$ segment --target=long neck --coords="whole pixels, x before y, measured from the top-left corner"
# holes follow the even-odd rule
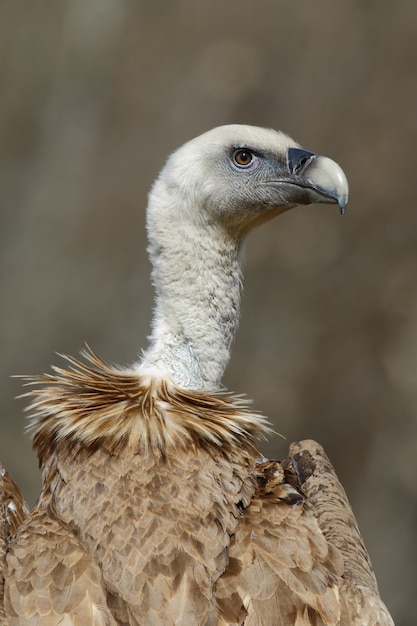
[[[149,228],[150,240],[149,252],[153,268],[152,276],[156,292],[156,306],[152,325],[151,344],[141,364],[141,368],[155,368],[170,375],[180,387],[190,389],[214,389],[219,387],[221,378],[229,358],[231,345],[238,325],[241,283],[239,242],[232,240],[218,223],[207,223],[203,225],[183,224],[177,222],[172,230],[168,224],[159,232],[156,224]]]

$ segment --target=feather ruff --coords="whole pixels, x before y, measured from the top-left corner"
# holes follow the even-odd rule
[[[30,413],[30,423],[27,428],[33,432],[33,447],[37,449],[39,458],[44,460],[57,450],[65,457],[72,457],[80,453],[90,453],[100,448],[111,454],[118,454],[126,449],[134,453],[146,453],[157,450],[165,454],[194,444],[229,448],[237,443],[254,447],[256,438],[264,437],[272,432],[265,417],[258,413],[249,410],[249,402],[243,398],[226,392],[203,392],[181,389],[167,378],[155,379],[132,371],[119,369],[106,363],[88,348],[82,351],[83,361],[67,356],[62,357],[69,363],[69,368],[53,367],[54,374],[23,377],[27,384],[37,387],[21,396],[32,400],[27,408]]]

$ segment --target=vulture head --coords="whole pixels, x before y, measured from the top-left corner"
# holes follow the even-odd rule
[[[150,256],[153,267],[153,280],[157,296],[150,348],[140,366],[143,371],[150,367],[153,375],[169,376],[181,387],[192,389],[217,389],[228,358],[238,319],[241,276],[240,271],[241,243],[252,228],[297,205],[319,202],[337,203],[343,213],[347,204],[348,186],[344,173],[334,161],[305,150],[285,134],[273,130],[243,125],[230,125],[216,128],[188,142],[171,155],[150,192],[147,217]]]
[[[177,229],[179,224],[192,228],[204,229],[205,225],[215,223],[224,228],[233,239],[240,240],[253,227],[298,204],[308,204],[317,202],[338,203],[343,214],[347,203],[348,185],[343,170],[332,160],[305,150],[284,133],[268,129],[243,125],[229,125],[216,128],[186,143],[169,158],[152,189],[148,209],[149,238],[154,239],[154,233],[164,227]]]

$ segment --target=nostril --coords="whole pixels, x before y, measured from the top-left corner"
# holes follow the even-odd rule
[[[297,148],[289,148],[287,151],[287,163],[289,171],[292,174],[297,175],[301,174],[305,167],[316,157],[315,153],[303,149]]]
[[[311,158],[305,157],[303,157],[297,164],[294,168],[293,174],[294,173],[298,173],[310,159]]]

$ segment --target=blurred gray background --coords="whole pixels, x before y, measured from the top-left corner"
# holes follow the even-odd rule
[[[149,278],[144,222],[147,191],[169,153],[185,141],[214,126],[227,123],[247,123],[283,129],[307,148],[332,157],[342,165],[350,181],[351,201],[344,219],[335,207],[321,205],[296,209],[249,236],[241,327],[224,383],[232,390],[248,394],[288,441],[277,437],[263,447],[266,455],[283,458],[292,440],[311,437],[323,443],[348,492],[377,572],[381,592],[398,626],[416,623],[417,379],[417,213],[416,209],[417,105],[417,7],[415,1],[245,0],[140,0],[0,1],[1,399],[0,458],[33,504],[39,489],[37,462],[24,428],[23,401],[14,399],[22,385],[11,374],[43,372],[60,359],[54,352],[76,354],[85,341],[104,359],[129,365],[146,345],[153,299]]]

